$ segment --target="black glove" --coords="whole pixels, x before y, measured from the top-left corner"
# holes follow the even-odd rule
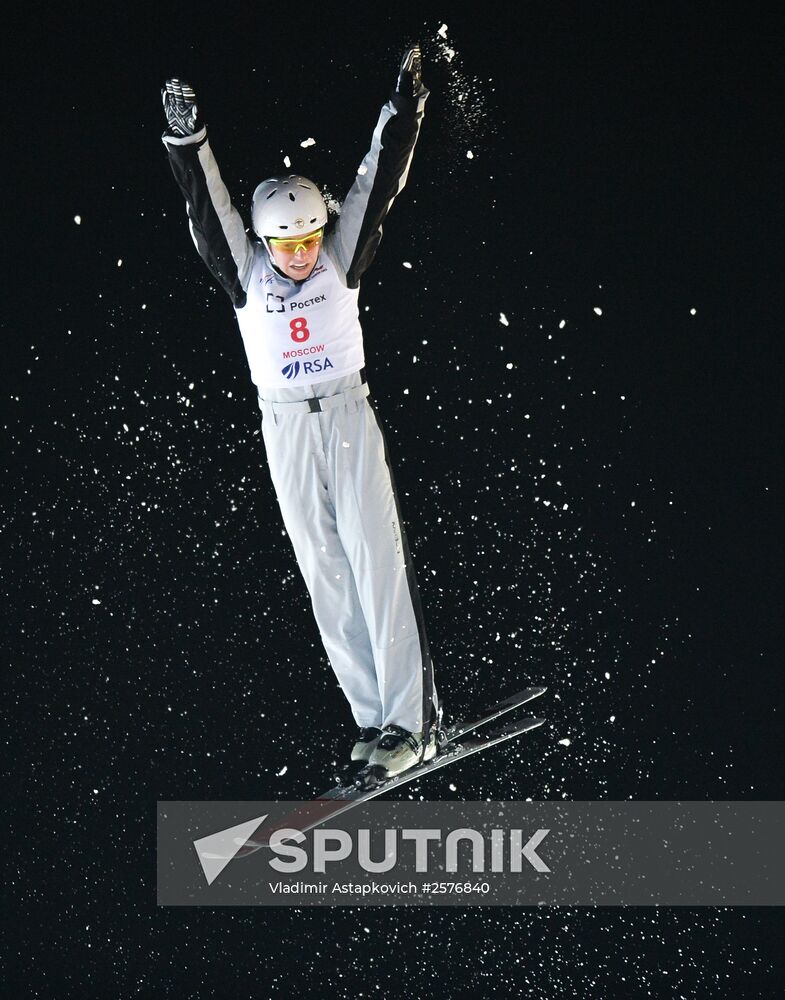
[[[422,57],[419,42],[416,42],[404,55],[400,69],[396,89],[398,93],[408,97],[416,97],[422,88]]]
[[[161,91],[164,110],[167,120],[170,133],[176,137],[181,138],[193,135],[202,126],[197,124],[198,109],[196,103],[196,97],[192,87],[187,83],[175,78],[166,81]]]

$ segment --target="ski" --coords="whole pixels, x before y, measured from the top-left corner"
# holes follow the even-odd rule
[[[447,743],[458,739],[477,728],[496,719],[502,715],[531,701],[545,693],[547,689],[545,686],[532,686],[484,709],[471,721],[457,721],[444,730]]]
[[[446,728],[436,727],[437,748],[443,749],[446,745],[459,739],[480,727],[494,721],[501,716],[531,701],[545,693],[547,689],[545,686],[532,686],[525,689],[485,708],[476,715],[466,720],[458,720]],[[335,780],[340,785],[351,785],[367,767],[363,762],[353,762],[336,769]]]
[[[322,794],[316,801],[345,801],[353,804],[373,798],[396,787],[440,768],[538,727],[545,722],[545,718],[527,717],[486,733],[479,733],[459,742],[453,741],[429,760],[392,777],[383,777],[369,785],[359,786],[355,784],[351,786],[333,788]]]
[[[268,845],[270,836],[275,829],[292,828],[304,833],[353,808],[393,789],[416,780],[434,771],[539,727],[546,721],[542,718],[526,717],[488,732],[480,732],[460,741],[455,736],[430,760],[389,778],[384,779],[369,787],[359,788],[354,785],[337,786],[329,790],[282,821],[277,822],[272,829],[261,831],[261,836],[250,839],[237,853],[237,857],[249,854]],[[477,728],[485,720],[479,720],[470,728]],[[471,730],[462,730],[462,735]]]

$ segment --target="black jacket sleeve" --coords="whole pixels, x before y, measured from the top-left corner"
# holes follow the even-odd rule
[[[419,132],[429,91],[423,87],[417,96],[410,98],[395,92],[382,109],[373,135],[370,149],[363,160],[353,184],[344,202],[332,238],[332,248],[346,274],[347,285],[353,288],[358,286],[361,277],[372,261],[382,236],[382,224],[395,198],[405,185]]]
[[[247,237],[241,217],[232,204],[209,145],[204,126],[198,133],[182,139],[164,133],[163,139],[175,179],[185,199],[191,234],[197,250],[212,274],[227,293],[236,308],[244,307],[254,252],[253,244]]]

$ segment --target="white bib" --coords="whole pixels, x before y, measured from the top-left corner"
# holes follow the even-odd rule
[[[312,384],[360,370],[364,365],[364,352],[358,305],[359,288],[347,288],[342,273],[330,254],[330,237],[326,238],[315,267],[308,279],[298,283],[281,276],[272,268],[264,246],[257,245],[247,290],[247,304],[235,310],[243,339],[253,382],[260,389]]]

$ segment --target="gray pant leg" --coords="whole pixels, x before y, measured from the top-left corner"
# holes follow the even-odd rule
[[[327,488],[326,464],[322,449],[317,416],[313,414],[276,415],[263,405],[263,433],[270,471],[286,529],[292,543],[301,573],[311,598],[312,606],[324,647],[338,681],[348,700],[357,726],[382,726],[382,712],[373,654],[352,571],[337,530],[334,507]]]
[[[324,647],[359,726],[397,724],[413,732],[423,729],[423,721],[438,704],[418,588],[403,526],[382,428],[372,403],[362,398],[319,413],[276,414],[262,402],[264,436],[270,469],[283,518],[308,590]],[[359,374],[308,388],[308,395],[332,395],[360,382]],[[279,390],[274,397],[286,401],[298,390]]]
[[[437,703],[433,673],[418,588],[403,526],[382,427],[371,401],[363,399],[319,415],[328,463],[328,480],[335,505],[337,529],[353,572],[372,647],[382,707],[383,725],[395,724],[411,731],[422,731],[424,718]]]

